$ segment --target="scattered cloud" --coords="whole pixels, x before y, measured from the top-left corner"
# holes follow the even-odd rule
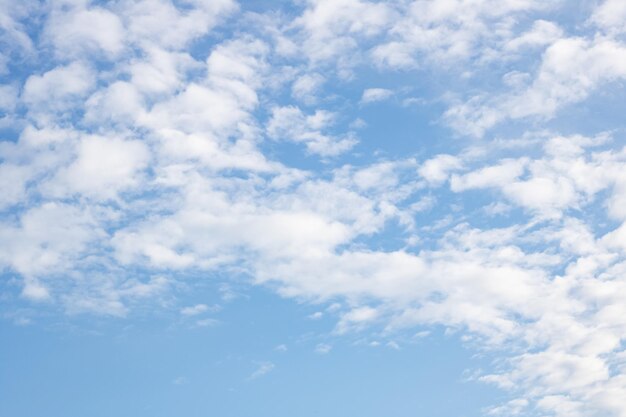
[[[181,314],[185,316],[193,316],[201,314],[205,312],[209,311],[209,307],[205,304],[197,304],[197,305],[185,307],[180,310]]]
[[[172,382],[172,384],[177,385],[183,385],[188,383],[188,379],[182,376],[178,376],[180,377],[176,377]]]
[[[272,371],[275,367],[274,363],[268,362],[262,362],[260,363],[259,363],[257,368],[253,373],[248,376],[247,380],[249,381],[257,379],[266,375]]]
[[[250,16],[244,2],[143,0],[93,4],[81,1],[6,5],[0,24],[0,75],[0,129],[7,138],[0,145],[0,268],[19,282],[15,303],[33,308],[58,309],[58,314],[127,317],[142,304],[177,306],[193,327],[215,326],[219,321],[205,317],[214,307],[182,299],[166,304],[195,283],[176,284],[184,275],[229,277],[217,290],[225,303],[245,296],[244,286],[259,285],[321,309],[307,318],[337,317],[334,338],[375,329],[391,336],[388,348],[401,348],[392,338],[406,331],[426,344],[431,326],[443,326],[493,357],[495,365],[476,378],[510,392],[511,398],[488,409],[489,415],[618,416],[626,414],[624,367],[626,236],[626,157],[621,120],[613,115],[626,77],[626,45],[623,38],[626,9],[621,0],[594,2],[580,27],[562,14],[567,3],[520,0],[307,1],[282,15]],[[401,107],[381,130],[381,121],[364,115],[364,104],[387,105],[395,90],[369,87],[388,84],[389,76],[419,85],[420,108]],[[258,379],[275,369],[272,362],[261,362],[247,380]],[[8,314],[17,325],[31,324],[31,318]],[[313,351],[327,355],[333,346],[320,342]],[[396,121],[410,111],[410,129]],[[37,16],[38,28],[28,24],[30,15]],[[581,128],[581,113],[590,123]]]
[[[220,322],[219,320],[210,318],[206,318],[206,319],[197,320],[194,324],[198,327],[211,327],[216,326],[221,323]]]
[[[318,320],[322,318],[324,314],[322,314],[324,313],[319,311],[314,313],[313,313],[308,316],[309,319],[314,320]]]
[[[332,350],[332,346],[328,344],[324,343],[319,343],[321,344],[316,345],[315,349],[315,353],[322,355],[328,354]]]
[[[379,88],[371,88],[364,90],[361,99],[361,103],[365,104],[370,103],[384,101],[388,99],[393,95],[393,91],[387,89]]]
[[[279,140],[291,141],[297,143],[303,143],[309,152],[323,156],[335,156],[347,151],[353,147],[357,142],[352,132],[342,136],[330,136],[322,132],[334,124],[335,116],[333,113],[323,110],[318,110],[314,113],[309,115],[304,114],[299,108],[292,106],[286,107],[279,107],[272,109],[272,116],[267,126],[267,132],[270,137]]]

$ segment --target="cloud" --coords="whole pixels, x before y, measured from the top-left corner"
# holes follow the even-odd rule
[[[337,60],[338,67],[348,71],[353,65],[352,54],[361,36],[369,38],[378,34],[388,26],[394,15],[394,11],[388,4],[356,0],[341,0],[337,1],[324,0],[320,1],[310,1],[304,11],[294,22],[294,26],[301,29],[300,40],[303,50],[311,62],[316,63],[332,60]]]
[[[0,22],[1,33],[0,40],[3,45],[3,50],[0,54],[0,74],[4,75],[8,73],[11,56],[16,56],[22,59],[34,52],[33,42],[28,33],[28,20],[30,16],[37,13],[37,5],[24,2],[3,2],[3,17]]]
[[[234,12],[237,8],[236,2],[232,0],[198,1],[189,1],[185,8],[179,8],[173,2],[165,0],[143,0],[139,1],[123,1],[119,12],[125,21],[128,31],[128,36],[135,41],[143,45],[157,44],[169,49],[177,49],[185,47],[188,43],[208,32],[215,26],[220,23],[223,18]],[[169,22],[167,26],[162,26],[165,21]]]
[[[147,57],[143,59],[137,58],[129,63],[129,71],[131,78],[131,83],[138,91],[148,95],[173,93],[178,89],[183,86],[187,71],[199,66],[197,62],[188,54],[184,52],[172,52],[156,46],[152,46],[145,49]]]
[[[221,322],[220,321],[215,319],[208,318],[206,319],[197,320],[195,324],[195,325],[199,327],[212,327],[217,325]]]
[[[589,20],[602,28],[611,32],[615,32],[620,33],[624,31],[624,24],[626,21],[626,5],[622,2],[618,0],[606,0],[599,4],[593,12]]]
[[[295,80],[291,88],[293,96],[298,99],[301,100],[307,104],[314,104],[317,100],[317,93],[325,81],[325,79],[320,73],[308,73],[300,76]]]
[[[366,103],[364,104],[375,102],[384,101],[390,98],[394,94],[391,90],[380,88],[371,88],[363,91],[361,99],[361,103]]]
[[[459,169],[462,163],[459,158],[451,155],[442,154],[434,157],[424,162],[417,172],[429,183],[437,186],[447,180],[449,176],[449,172]]]
[[[471,4],[458,0],[432,2],[423,0],[406,2],[400,18],[395,20],[393,25],[389,30],[389,37],[372,49],[371,57],[379,66],[397,69],[415,68],[423,61],[436,65],[450,66],[457,62],[465,62],[475,59],[491,59],[492,47],[508,40],[513,33],[516,21],[513,17],[545,8],[545,3],[531,0],[525,1],[505,1],[481,0]],[[497,30],[489,30],[496,26]]]
[[[166,294],[170,288],[171,281],[163,276],[152,276],[145,280],[123,277],[112,277],[105,274],[93,274],[89,283],[76,289],[76,291],[65,294],[62,299],[66,312],[71,315],[88,313],[107,316],[125,317],[131,309],[129,308],[144,299],[158,299],[161,295]]]
[[[201,314],[209,310],[209,307],[205,304],[197,304],[197,305],[185,307],[180,310],[181,314],[185,316],[193,316]]]
[[[529,30],[510,40],[505,44],[504,49],[505,51],[518,52],[522,49],[533,47],[541,47],[549,45],[563,37],[564,34],[562,29],[558,25],[553,22],[542,20],[537,20]]]
[[[507,186],[513,182],[523,174],[527,161],[523,159],[519,160],[507,160],[503,161],[498,165],[485,168],[466,174],[462,176],[454,175],[451,180],[451,189],[454,191],[462,191],[474,188],[484,188],[496,186],[502,187]]]
[[[160,305],[178,294],[181,275],[236,275],[248,285],[260,285],[304,303],[313,302],[336,318],[335,337],[377,329],[389,337],[441,325],[496,360],[476,378],[509,391],[511,398],[487,411],[493,415],[620,416],[626,411],[622,337],[625,331],[626,211],[625,151],[620,128],[609,134],[562,134],[546,130],[557,113],[569,118],[568,106],[589,101],[594,93],[617,85],[626,75],[619,3],[609,0],[592,10],[584,30],[575,29],[557,13],[546,13],[546,2],[515,0],[374,2],[353,0],[305,2],[285,17],[240,15],[232,1],[174,3],[148,0],[97,5],[81,2],[50,4],[50,9],[11,5],[1,22],[3,44],[24,44],[24,55],[3,51],[4,72],[16,71],[0,89],[4,140],[0,146],[0,267],[22,284],[15,298],[33,308],[56,308],[65,313],[124,317],[142,305]],[[442,103],[452,103],[439,122],[447,122],[466,138],[450,138],[439,131],[413,132],[412,152],[393,149],[395,124],[379,135],[361,122],[360,141],[345,124],[362,117],[359,104],[390,99],[392,90],[363,88],[368,85],[384,85],[389,76],[411,85],[418,78],[428,85],[424,117],[438,119]],[[218,321],[202,316],[210,306],[184,303],[180,313],[194,326],[213,326]],[[31,39],[23,19],[31,12],[40,16],[43,30]],[[243,292],[229,280],[220,286],[225,302]],[[262,361],[248,379],[257,379],[274,369],[274,363]],[[333,346],[320,342],[314,352],[328,354]],[[489,135],[496,126],[504,126],[502,136]]]
[[[45,193],[58,197],[78,193],[85,196],[101,199],[112,198],[116,197],[118,192],[132,188],[142,183],[139,177],[141,170],[147,166],[149,159],[149,151],[143,142],[136,140],[124,140],[117,138],[108,138],[94,136],[83,138],[77,146],[77,155],[75,161],[65,168],[60,169],[50,181],[42,184]]]
[[[368,306],[365,306],[356,308],[342,315],[340,320],[337,325],[336,330],[339,333],[344,333],[350,330],[361,328],[365,325],[369,324],[378,318],[380,314],[379,311]]]
[[[312,320],[318,320],[322,318],[323,317],[323,313],[318,311],[318,312],[313,313],[308,316],[307,317]]]
[[[595,90],[607,84],[626,78],[626,47],[620,42],[602,37],[591,40],[583,38],[561,38],[555,41],[548,47],[543,55],[541,65],[530,83],[513,92],[499,95],[475,96],[463,103],[452,106],[445,114],[446,119],[454,129],[465,135],[481,136],[488,130],[508,119],[522,119],[532,117],[543,119],[551,119],[563,107],[584,100]]]
[[[2,236],[3,248],[2,264],[29,278],[26,283],[25,294],[31,294],[36,298],[41,298],[45,293],[34,278],[44,275],[51,275],[58,271],[64,271],[71,268],[89,243],[93,243],[102,235],[102,231],[98,230],[95,216],[88,210],[82,210],[71,205],[51,202],[47,202],[39,206],[32,207],[20,216],[19,222],[14,223],[7,219],[0,223],[0,232]]]
[[[272,109],[272,115],[267,125],[267,133],[272,138],[300,143],[304,143],[308,151],[323,156],[335,156],[344,152],[352,148],[357,142],[352,133],[349,133],[343,137],[337,137],[324,134],[323,131],[334,123],[334,115],[330,112],[322,110],[318,110],[314,113],[310,115],[305,115],[299,108],[292,106],[278,107]]]
[[[57,67],[41,75],[31,75],[26,81],[23,88],[22,99],[31,109],[35,110],[45,108],[46,111],[55,110],[63,110],[75,103],[76,104],[75,100],[82,98],[93,88],[95,81],[95,77],[93,71],[83,63],[79,62],[74,62],[68,65]]]
[[[54,7],[44,29],[44,39],[49,41],[54,46],[56,54],[62,57],[75,58],[87,53],[99,53],[112,58],[120,54],[125,46],[124,35],[124,28],[121,20],[117,15],[102,7],[85,7],[83,2],[69,3],[65,1],[66,5]]]
[[[316,345],[315,349],[315,353],[322,355],[328,354],[332,350],[332,346],[328,344],[323,343],[319,343],[321,344]]]
[[[247,380],[249,381],[257,379],[266,375],[272,371],[275,367],[274,363],[268,362],[262,362],[258,364],[258,368],[251,374],[248,376]]]
[[[187,378],[186,378],[182,376],[178,376],[180,377],[176,377],[173,381],[172,379],[172,384],[177,385],[183,385],[187,383],[188,382]]]

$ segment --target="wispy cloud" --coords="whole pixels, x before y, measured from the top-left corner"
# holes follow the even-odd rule
[[[361,99],[361,103],[365,104],[370,103],[384,101],[388,99],[393,95],[393,91],[387,89],[379,88],[371,88],[363,91]]]
[[[319,343],[321,344],[317,344],[315,348],[315,353],[322,355],[328,354],[332,350],[332,346],[328,344],[324,343]]]
[[[270,372],[275,368],[274,364],[270,362],[262,362],[258,364],[258,368],[251,374],[247,377],[247,380],[254,380],[256,379],[264,376]]]

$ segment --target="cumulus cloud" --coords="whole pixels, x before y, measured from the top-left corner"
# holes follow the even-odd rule
[[[141,44],[154,44],[167,48],[178,49],[184,47],[192,40],[201,36],[209,31],[220,22],[220,18],[224,17],[236,10],[237,6],[233,0],[197,1],[188,2],[190,7],[177,7],[174,2],[163,0],[144,0],[140,1],[121,1],[119,14],[125,21],[129,38]],[[162,25],[167,21],[168,25]]]
[[[522,119],[532,117],[543,119],[551,119],[563,107],[584,100],[596,89],[626,77],[626,47],[620,42],[602,37],[591,40],[583,38],[560,38],[551,43],[543,55],[541,65],[530,83],[513,92],[494,96],[475,96],[463,103],[453,106],[446,112],[445,117],[456,130],[467,135],[482,136],[487,130],[508,119]]]
[[[205,304],[197,304],[197,305],[185,307],[181,310],[181,314],[185,316],[193,316],[201,314],[209,310],[209,307]]]
[[[374,102],[383,101],[391,97],[394,93],[390,90],[381,88],[371,88],[363,91],[362,97],[361,98],[361,102],[365,104]]]
[[[149,156],[149,151],[143,142],[136,140],[124,140],[117,138],[105,138],[96,136],[83,138],[77,146],[77,153],[76,160],[68,166],[60,169],[50,181],[42,184],[43,192],[55,196],[60,196],[76,194],[97,198],[114,198],[118,192],[131,188],[142,183],[138,173],[148,164]]]
[[[319,73],[308,73],[300,76],[295,80],[292,86],[292,95],[296,98],[303,101],[308,104],[314,104],[317,100],[317,95],[319,90],[325,81],[325,78]]]
[[[56,110],[66,110],[71,106],[76,104],[76,100],[84,98],[96,81],[93,71],[86,64],[79,62],[70,63],[72,64],[57,67],[40,75],[31,75],[26,81],[23,87],[22,99],[31,111],[38,112]]]
[[[624,24],[626,21],[626,5],[622,2],[618,0],[605,0],[594,10],[589,20],[602,28],[611,32],[615,32],[619,33],[624,31]]]
[[[102,7],[90,7],[84,2],[58,2],[53,9],[47,21],[44,31],[44,39],[49,41],[54,47],[56,54],[62,57],[78,57],[85,53],[98,53],[112,58],[121,53],[125,46],[124,37],[124,28],[120,17],[114,13]]]
[[[462,166],[462,162],[458,157],[445,154],[440,154],[424,162],[418,170],[419,175],[425,179],[429,184],[439,185],[449,178],[449,173],[460,168]]]
[[[272,110],[272,116],[267,125],[267,132],[270,137],[304,144],[309,151],[324,156],[335,156],[348,150],[354,146],[357,142],[352,133],[349,133],[343,137],[334,137],[323,133],[323,131],[334,123],[334,114],[324,110],[318,110],[314,113],[309,115],[304,114],[299,108],[291,106],[286,107],[277,107]]]
[[[512,34],[515,20],[510,18],[519,14],[532,12],[546,7],[545,3],[534,1],[502,1],[482,0],[470,4],[461,0],[442,1],[432,2],[424,0],[418,0],[405,3],[406,7],[402,11],[401,18],[396,20],[389,30],[389,37],[374,48],[371,53],[373,59],[380,66],[399,69],[414,68],[423,60],[446,66],[456,62],[467,62],[476,58],[483,59],[490,59],[492,45],[508,41]]]

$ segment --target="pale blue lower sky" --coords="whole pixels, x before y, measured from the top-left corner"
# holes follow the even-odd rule
[[[475,417],[501,394],[484,384],[466,381],[468,369],[480,369],[482,359],[464,347],[455,336],[447,336],[437,331],[415,343],[403,345],[398,351],[383,345],[374,347],[358,343],[357,337],[323,339],[333,347],[329,354],[316,354],[314,348],[320,341],[320,331],[330,333],[333,325],[330,320],[311,321],[305,318],[311,308],[255,288],[214,315],[222,323],[212,327],[192,328],[166,316],[157,319],[139,318],[130,323],[126,320],[81,318],[52,319],[44,326],[16,326],[5,321],[0,322],[0,415],[15,417],[48,416],[79,417],[111,417],[203,416],[245,417],[249,416],[298,417],[386,416]],[[275,369],[254,379],[248,377],[264,362],[271,362]],[[286,351],[275,350],[281,343],[287,347]]]

